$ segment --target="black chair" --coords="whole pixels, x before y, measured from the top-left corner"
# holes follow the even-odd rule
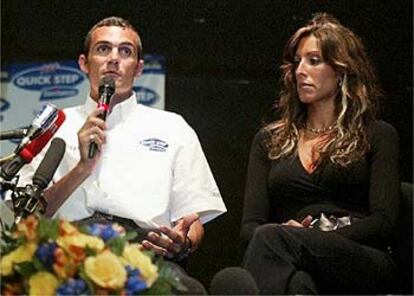
[[[392,255],[398,267],[401,280],[401,282],[397,288],[397,293],[402,294],[413,295],[413,184],[402,182],[401,187],[401,205],[400,216],[401,214],[400,224],[396,231],[391,248],[392,250]]]

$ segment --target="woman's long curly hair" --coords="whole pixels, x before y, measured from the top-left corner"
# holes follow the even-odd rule
[[[290,39],[285,48],[284,52],[280,83],[281,89],[276,106],[282,118],[266,126],[271,135],[269,143],[269,159],[277,159],[297,153],[299,130],[306,125],[307,113],[307,105],[301,102],[298,95],[295,72],[296,68],[294,59],[298,45],[302,39],[312,35],[317,39],[323,60],[333,68],[339,78],[337,94],[335,100],[336,129],[328,140],[322,142],[317,148],[320,157],[318,163],[330,159],[333,163],[345,166],[352,162],[363,158],[369,150],[367,135],[367,127],[375,118],[378,98],[383,95],[377,83],[375,71],[370,62],[365,49],[361,41],[356,35],[330,15],[325,13],[317,13],[306,26],[299,29]]]

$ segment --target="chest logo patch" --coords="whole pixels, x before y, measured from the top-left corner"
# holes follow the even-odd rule
[[[145,139],[140,141],[139,143],[144,146],[146,146],[152,151],[164,152],[166,151],[168,146],[170,146],[165,141],[155,138],[148,138],[150,139]]]

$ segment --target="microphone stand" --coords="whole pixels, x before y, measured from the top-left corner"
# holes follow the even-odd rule
[[[15,215],[15,224],[19,223],[22,219],[35,212],[36,210],[43,214],[46,208],[47,204],[43,196],[43,191],[35,185],[27,185],[24,187],[17,187],[12,193],[13,208]]]
[[[40,212],[42,215],[46,209],[47,203],[43,196],[43,190],[35,185],[29,184],[24,187],[17,187],[18,178],[14,178],[12,181],[0,180],[0,184],[1,192],[3,193],[9,190],[12,191],[11,195],[11,199],[14,216],[14,222],[17,224],[24,218],[36,211]]]

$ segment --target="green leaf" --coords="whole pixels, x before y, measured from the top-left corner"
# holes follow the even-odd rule
[[[123,237],[124,240],[126,241],[130,241],[136,238],[138,234],[137,233],[136,231],[130,231],[126,233]]]
[[[156,263],[158,267],[159,273],[157,280],[158,283],[158,281],[167,283],[170,287],[177,291],[181,291],[185,292],[188,291],[187,287],[183,285],[172,266],[167,263],[163,258],[159,258]]]
[[[13,232],[15,229],[15,227],[11,227],[6,224],[7,225],[4,225],[5,228],[1,231],[0,236],[0,254],[3,256],[7,254],[17,248],[20,244],[18,243],[22,241],[23,240],[13,237]]]
[[[87,257],[92,256],[96,256],[97,254],[96,250],[90,247],[88,246],[90,245],[86,245],[85,250],[86,255]]]
[[[121,256],[123,252],[125,244],[125,242],[122,238],[118,237],[117,237],[110,239],[108,242],[108,246],[110,247],[111,251],[115,253],[116,255]]]
[[[172,295],[172,291],[171,287],[167,281],[163,280],[157,280],[152,286],[152,287],[144,292],[143,295]]]
[[[85,225],[76,225],[76,224],[74,225],[78,228],[79,232],[89,235],[90,235],[90,233],[87,226]]]
[[[46,270],[45,266],[42,263],[37,257],[33,257],[33,266],[34,266],[36,270]]]
[[[153,262],[156,256],[155,252],[152,250],[143,249],[143,250],[140,251],[146,255],[146,256],[150,257]]]
[[[37,271],[36,270],[36,269],[33,263],[33,262],[26,261],[24,262],[19,263],[15,265],[14,266],[14,270],[19,274],[26,278],[28,278]]]
[[[89,279],[84,270],[84,268],[82,265],[79,269],[79,274],[80,278],[82,278],[86,283],[88,287],[90,295],[95,295],[95,287],[92,281]]]
[[[39,219],[39,224],[37,229],[37,233],[40,241],[47,241],[51,239],[56,240],[58,236],[59,232],[59,221],[56,219],[49,220],[44,218]]]

